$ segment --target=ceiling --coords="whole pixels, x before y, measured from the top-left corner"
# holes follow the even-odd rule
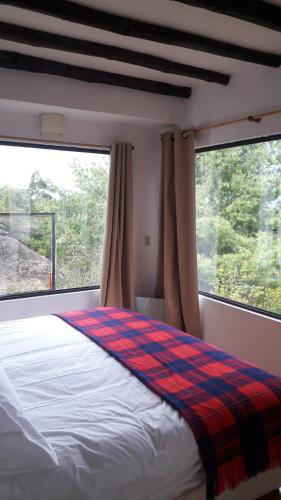
[[[171,0],[100,0],[79,0],[78,3],[112,13],[197,34],[224,42],[231,43],[249,48],[275,53],[281,55],[281,32],[275,31],[230,17],[205,10],[181,4]],[[255,76],[270,69],[266,67],[189,49],[123,36],[37,13],[9,6],[0,5],[0,17],[1,21],[75,38],[103,43],[165,58],[172,61],[213,70],[229,74],[233,77],[250,71]],[[0,39],[0,50],[13,51],[42,58],[119,74],[164,82],[182,86],[189,86],[193,89],[218,85],[188,77],[163,73],[159,71],[121,62],[61,51],[35,47]],[[272,4],[281,6],[281,0],[271,0]],[[280,68],[274,69],[270,68],[276,75],[280,75]]]

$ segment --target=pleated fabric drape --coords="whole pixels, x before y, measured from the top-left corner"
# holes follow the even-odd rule
[[[165,308],[165,318],[168,323],[195,336],[200,337],[200,324],[197,267],[196,232],[195,181],[195,155],[193,135],[185,137],[180,130],[173,133],[165,133],[162,137],[162,164],[160,206],[160,224],[159,247],[155,296],[159,298],[164,298]]]
[[[132,169],[132,154],[133,148],[131,144],[121,143],[114,143],[111,149],[111,157],[107,212],[105,238],[104,243],[103,264],[100,295],[100,305],[105,306],[133,308],[133,192]]]

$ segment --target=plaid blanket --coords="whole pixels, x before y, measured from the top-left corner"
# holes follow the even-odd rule
[[[108,308],[98,308],[91,310],[74,311],[57,315],[62,319],[94,341],[125,366],[148,387],[177,410],[188,423],[193,432],[198,445],[206,472],[207,482],[207,500],[212,499],[227,489],[236,487],[240,482],[268,469],[281,465],[281,379],[224,352],[213,346],[160,322],[152,320],[141,314],[122,309]]]

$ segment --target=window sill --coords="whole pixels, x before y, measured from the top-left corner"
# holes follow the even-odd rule
[[[251,312],[266,317],[275,319],[281,321],[281,315],[270,311],[266,311],[262,309],[256,308],[252,306],[238,302],[212,294],[205,292],[199,291],[199,295],[216,301],[231,306]]]
[[[0,296],[0,301],[15,300],[45,296],[56,295],[81,292],[87,291],[98,290],[100,289],[100,285],[96,285],[96,286],[89,287],[73,288],[69,289],[51,290],[41,291],[31,292],[19,294],[4,295]]]

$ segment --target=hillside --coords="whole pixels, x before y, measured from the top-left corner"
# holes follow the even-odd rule
[[[51,270],[51,264],[49,260],[35,252],[16,239],[3,234],[4,230],[0,236],[0,295],[21,292],[20,293],[38,290],[44,290],[48,288],[48,274]]]

